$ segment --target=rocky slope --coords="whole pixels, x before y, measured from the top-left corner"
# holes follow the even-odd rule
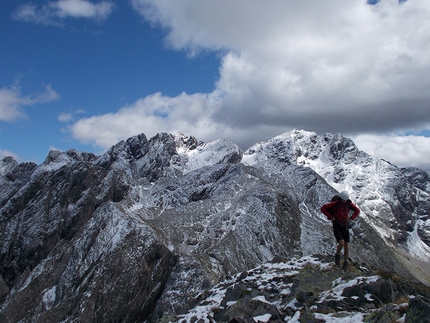
[[[327,262],[327,257],[306,257],[286,261],[267,263],[250,270],[239,273],[217,285],[209,291],[207,297],[186,314],[170,317],[171,322],[187,323],[192,322],[382,322],[428,322],[430,315],[430,288],[405,279],[388,272],[376,272],[357,262],[346,272],[334,267],[333,262]]]
[[[227,278],[278,258],[287,259],[318,254],[332,255],[335,245],[330,225],[318,209],[338,190],[348,189],[363,213],[353,231],[353,247],[351,255],[354,261],[393,272],[404,277],[429,282],[425,269],[429,264],[429,195],[428,174],[416,169],[401,169],[360,152],[350,140],[339,135],[320,136],[304,131],[292,131],[264,143],[257,144],[244,153],[233,142],[222,139],[205,144],[192,137],[161,133],[148,140],[143,134],[121,141],[101,156],[70,150],[66,152],[51,151],[43,164],[19,163],[9,157],[0,161],[0,322],[157,322],[186,313],[206,297],[207,291]]]

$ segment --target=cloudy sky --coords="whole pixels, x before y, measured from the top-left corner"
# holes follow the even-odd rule
[[[119,141],[143,132],[149,138],[159,132],[184,133],[205,141],[228,137],[244,149],[258,141],[264,141],[292,129],[302,129],[322,134],[326,132],[339,133],[352,138],[362,150],[400,166],[414,166],[430,170],[430,0],[371,0],[300,0],[216,0],[41,0],[0,1],[0,158],[11,155],[20,161],[32,160],[41,164],[50,149],[89,151],[100,153]]]

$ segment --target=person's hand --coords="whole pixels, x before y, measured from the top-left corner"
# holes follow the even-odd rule
[[[333,223],[335,220],[334,216],[331,220]]]

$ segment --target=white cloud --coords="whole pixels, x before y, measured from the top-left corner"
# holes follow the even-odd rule
[[[0,119],[7,122],[11,122],[21,118],[26,118],[25,113],[22,108],[24,106],[30,106],[39,103],[43,103],[50,102],[56,100],[60,98],[59,94],[54,91],[50,85],[44,87],[45,88],[43,92],[32,95],[23,96],[20,92],[19,88],[15,86],[8,88],[5,87],[0,89]]]
[[[98,147],[106,148],[114,144],[119,141],[140,133],[145,133],[148,137],[162,131],[171,132],[175,133],[187,131],[192,134],[201,138],[206,138],[216,131],[217,125],[210,120],[210,112],[216,104],[213,96],[209,97],[203,94],[188,95],[184,93],[176,97],[170,97],[164,96],[160,93],[156,93],[145,98],[139,100],[132,105],[124,107],[115,113],[109,113],[104,115],[81,119],[71,126],[70,130],[74,138],[87,143],[93,143]]]
[[[362,150],[373,156],[386,160],[397,166],[404,167],[416,167],[421,168],[427,171],[430,171],[430,166],[429,162],[430,158],[430,138],[422,136],[376,135],[369,134],[362,134],[352,138],[361,151]]]
[[[74,110],[76,111],[60,113],[60,115],[58,115],[57,119],[61,122],[67,123],[72,122],[74,121],[77,115],[85,113],[85,111],[83,110]]]
[[[430,2],[423,0],[408,1],[400,5],[396,0],[383,0],[376,6],[367,5],[365,0],[350,1],[336,0],[320,2],[305,0],[298,2],[276,1],[203,1],[133,0],[134,6],[144,17],[168,30],[167,40],[172,47],[197,52],[201,49],[223,50],[227,52],[220,68],[221,76],[217,84],[219,90],[225,94],[225,103],[217,115],[218,119],[230,119],[231,124],[238,125],[283,123],[292,127],[315,125],[317,130],[345,131],[340,120],[348,116],[353,111],[358,117],[371,114],[377,107],[381,118],[390,119],[394,109],[396,118],[387,123],[386,128],[394,127],[405,110],[391,102],[410,103],[408,117],[401,120],[413,123],[422,121],[420,113],[422,101],[416,102],[418,98],[429,99],[430,73],[429,39],[430,35]],[[355,128],[369,127],[367,118],[357,118]],[[323,119],[327,112],[337,113],[334,117],[338,122]],[[318,116],[320,123],[308,121],[312,115]],[[242,118],[244,110],[252,116],[246,120]]]
[[[25,113],[19,108],[23,104],[23,100],[17,92],[12,89],[2,88],[0,91],[0,120],[7,121],[12,121],[21,118],[25,118]]]
[[[422,129],[430,124],[430,54],[430,2],[426,0],[410,0],[401,4],[396,0],[381,0],[378,5],[368,5],[365,0],[294,1],[274,0],[217,0],[132,0],[133,7],[146,19],[167,30],[166,42],[174,49],[185,49],[195,56],[202,50],[218,50],[223,56],[220,67],[220,76],[213,93],[185,95],[170,98],[157,94],[138,101],[131,107],[122,108],[119,112],[80,120],[71,129],[76,138],[105,146],[139,132],[150,134],[162,131],[180,131],[205,137],[230,135],[231,139],[245,147],[259,140],[264,140],[290,129],[299,128],[320,132],[339,132],[344,134],[375,133],[392,133],[407,129]],[[158,109],[165,109],[166,101],[171,103],[167,119],[153,113]],[[188,106],[196,107],[193,120],[187,114]]]
[[[62,113],[58,116],[58,120],[61,122],[69,122],[74,120],[74,117],[72,113]]]
[[[39,6],[33,3],[28,3],[19,7],[13,16],[15,19],[39,24],[50,25],[61,25],[61,19],[70,17],[73,18],[83,18],[101,20],[105,20],[110,15],[114,8],[114,4],[109,1],[103,1],[95,4],[86,0],[60,0],[48,2],[47,4]]]
[[[89,1],[83,0],[60,0],[57,2],[52,4],[52,7],[55,8],[59,17],[89,18],[102,19],[106,19],[108,15],[112,12],[114,6],[112,2],[101,2],[97,4],[94,4]]]

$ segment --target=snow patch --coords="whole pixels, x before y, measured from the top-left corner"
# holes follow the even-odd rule
[[[210,166],[224,162],[224,160],[227,156],[235,154],[241,154],[239,147],[231,141],[227,139],[219,139],[214,141],[197,146],[196,148],[191,150],[181,147],[177,148],[177,152],[181,157],[185,163],[183,170],[183,174],[186,174],[192,171],[202,168],[206,166]]]
[[[54,303],[56,299],[56,291],[57,287],[56,285],[51,288],[45,291],[42,297],[42,301],[46,310],[49,310],[52,306]]]
[[[341,277],[333,281],[332,286],[333,286],[332,290],[323,292],[320,296],[319,303],[324,302],[328,298],[340,301],[345,297],[341,296],[345,288],[357,285],[375,282],[381,277],[377,276],[372,276],[368,277],[360,276],[348,281],[344,281]]]
[[[254,317],[253,316],[254,321],[258,323],[258,322],[262,322],[264,323],[269,321],[272,315],[270,314],[265,314],[263,315],[258,316]]]
[[[430,247],[424,243],[421,239],[418,234],[418,230],[419,226],[423,224],[423,220],[417,220],[414,227],[414,231],[409,234],[407,242],[407,247],[410,253],[414,256],[425,262],[427,262],[430,257]]]
[[[255,154],[244,154],[242,160],[242,164],[246,165],[247,166],[252,166],[256,164],[257,162],[257,158],[256,160],[257,155]]]
[[[343,312],[344,316],[342,317],[336,317],[333,315],[339,315],[339,313],[331,314],[327,314],[315,313],[315,318],[318,320],[322,320],[322,322],[331,323],[352,323],[363,322],[364,320],[364,315],[360,313],[353,313]]]
[[[260,295],[261,296],[257,296],[251,299],[258,301],[259,301],[263,303],[272,304],[266,300],[265,297]]]

